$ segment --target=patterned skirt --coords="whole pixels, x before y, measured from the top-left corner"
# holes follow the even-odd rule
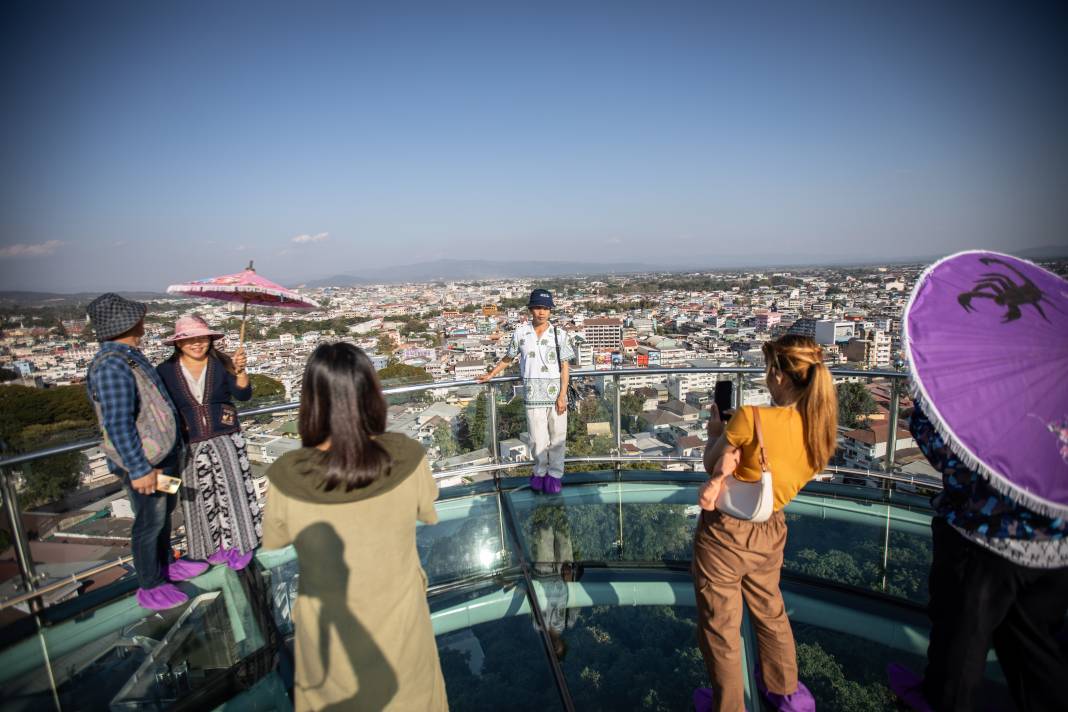
[[[262,511],[256,494],[244,440],[240,431],[192,444],[183,472],[183,483],[179,491],[182,505],[188,544],[188,557],[197,560],[205,559],[220,549],[237,549],[244,554],[259,547],[262,537]]]

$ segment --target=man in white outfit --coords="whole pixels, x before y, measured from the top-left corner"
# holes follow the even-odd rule
[[[506,356],[488,373],[477,380],[484,382],[496,376],[511,364],[518,355],[520,361],[527,422],[533,451],[534,470],[529,483],[533,490],[554,494],[561,492],[567,431],[567,388],[569,380],[569,362],[574,353],[566,331],[550,324],[549,317],[554,304],[550,292],[544,289],[534,289],[528,301],[528,307],[531,317],[530,321],[519,325],[514,331]]]

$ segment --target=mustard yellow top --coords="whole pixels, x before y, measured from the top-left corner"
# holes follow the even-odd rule
[[[772,477],[774,497],[774,511],[780,510],[794,498],[800,490],[817,473],[809,466],[800,413],[794,407],[761,407],[760,414],[765,450]],[[759,449],[754,427],[753,406],[746,406],[735,413],[726,427],[725,436],[729,444],[741,449],[741,460],[734,476],[744,481],[756,481],[760,479]]]

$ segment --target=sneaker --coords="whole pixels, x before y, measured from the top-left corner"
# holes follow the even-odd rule
[[[543,491],[544,485],[546,478],[545,476],[536,475],[532,475],[529,480],[529,484],[531,489],[536,492],[540,492]]]
[[[173,582],[184,581],[197,577],[206,571],[210,567],[207,562],[178,559],[164,567],[167,579]]]
[[[188,601],[187,595],[171,583],[165,583],[150,589],[139,589],[135,596],[138,603],[142,608],[155,611],[161,611],[180,606]]]
[[[908,708],[917,712],[933,712],[933,708],[927,701],[922,692],[923,679],[911,670],[897,663],[890,663],[887,667],[887,674],[890,688],[893,692]]]
[[[230,555],[230,550],[225,548],[221,548],[208,557],[207,561],[212,565],[228,564]]]
[[[560,478],[549,475],[544,478],[544,492],[548,494],[560,494],[562,489],[562,479]]]
[[[254,551],[250,551],[242,555],[238,549],[232,549],[228,551],[230,555],[227,564],[232,570],[239,571],[248,566],[254,555]]]

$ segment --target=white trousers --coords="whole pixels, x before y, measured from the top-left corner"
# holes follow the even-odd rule
[[[548,475],[559,479],[563,477],[567,430],[567,411],[558,415],[554,406],[526,407],[526,415],[534,462],[533,475],[538,476]]]

